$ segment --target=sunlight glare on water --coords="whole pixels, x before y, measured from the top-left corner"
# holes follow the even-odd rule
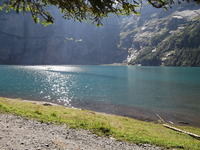
[[[71,89],[76,88],[77,85],[76,84],[75,80],[73,80],[73,75],[69,73],[77,73],[81,72],[82,69],[80,67],[66,66],[49,66],[42,68],[45,71],[44,74],[46,77],[46,79],[42,82],[47,85],[50,88],[46,89],[45,93],[51,93],[48,95],[44,96],[44,99],[52,100],[54,103],[55,99],[58,103],[61,103],[65,105],[70,106],[70,102],[73,98],[73,93],[71,93]],[[39,92],[41,93],[41,94],[45,92],[43,91]],[[38,69],[37,66],[36,69]],[[64,73],[66,74],[63,74]]]

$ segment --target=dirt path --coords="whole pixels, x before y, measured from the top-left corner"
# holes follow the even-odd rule
[[[0,149],[3,150],[148,150],[160,150],[161,148],[153,146],[147,144],[138,146],[139,145],[130,144],[122,142],[116,141],[111,138],[103,138],[84,130],[66,129],[66,126],[63,126],[43,123],[31,120],[28,120],[19,116],[10,115],[4,114],[0,114]]]

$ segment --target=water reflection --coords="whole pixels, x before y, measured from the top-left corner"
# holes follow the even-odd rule
[[[38,73],[42,73],[44,77],[44,80],[42,80],[42,85],[43,85],[42,89],[44,90],[40,91],[40,95],[43,95],[42,99],[55,102],[55,101],[64,105],[68,106],[72,105],[70,103],[73,98],[74,98],[74,94],[72,90],[73,89],[77,87],[76,82],[76,80],[74,80],[74,76],[69,73],[72,72],[77,72],[77,73],[82,71],[82,68],[80,67],[68,66],[48,66],[41,68],[42,67],[38,67],[44,71],[40,72],[42,71],[38,72]],[[70,72],[67,74],[61,74],[58,72],[63,72],[61,71]],[[36,70],[38,69],[36,68],[35,68]]]

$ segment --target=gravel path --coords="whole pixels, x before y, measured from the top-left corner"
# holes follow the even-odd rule
[[[153,146],[147,144],[138,146],[138,145],[131,144],[117,141],[111,138],[103,138],[84,130],[66,129],[66,126],[63,126],[43,123],[31,120],[28,120],[19,116],[10,115],[6,114],[0,114],[0,150],[58,150],[160,150],[161,148]]]

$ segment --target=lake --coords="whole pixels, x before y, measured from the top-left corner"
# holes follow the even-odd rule
[[[0,96],[2,97],[19,98],[33,100],[45,101],[62,104],[62,105],[87,109],[103,112],[126,116],[137,118],[144,120],[158,120],[156,114],[160,114],[167,120],[177,122],[189,123],[196,126],[200,125],[200,68],[186,67],[153,67],[131,66],[78,66],[73,65],[45,66],[14,66],[2,65],[0,68]]]

